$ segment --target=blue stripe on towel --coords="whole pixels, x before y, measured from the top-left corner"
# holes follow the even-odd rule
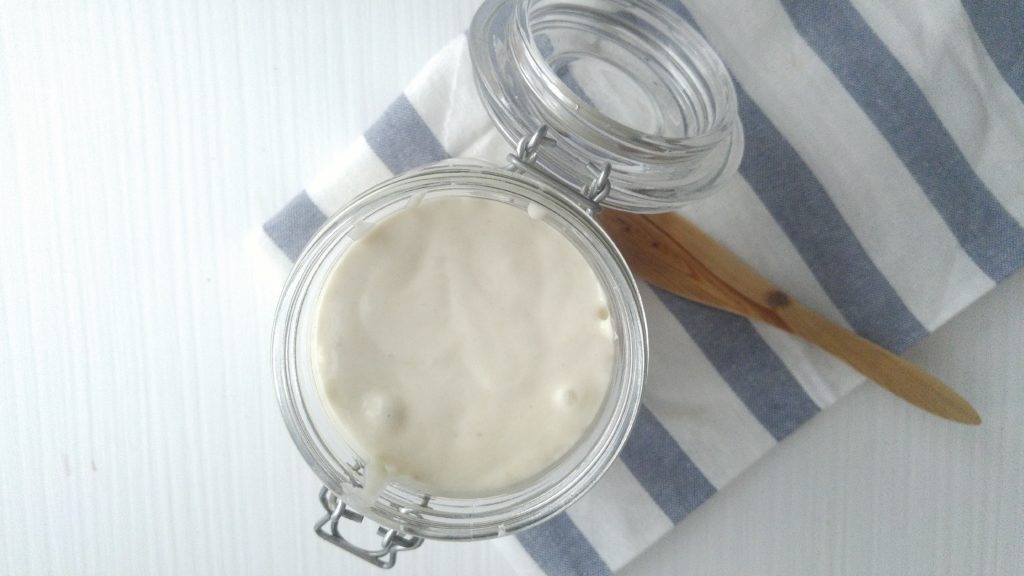
[[[784,0],[783,4],[800,33],[828,66],[878,128],[907,167],[967,253],[986,274],[998,282],[1024,265],[1024,229],[1001,205],[975,173],[915,82],[854,8],[845,0],[824,0],[812,3]]]
[[[1024,4],[1018,0],[963,0],[963,6],[973,24],[975,30],[991,59],[1007,83],[1024,103]]]
[[[610,575],[612,572],[567,514],[563,512],[548,521],[516,534],[519,542],[544,572],[552,576],[593,576]]]
[[[387,109],[384,113],[366,132],[364,136],[370,147],[394,175],[417,167],[449,158],[448,154],[408,99],[402,94]]]
[[[303,191],[286,204],[283,208],[263,225],[264,232],[282,251],[290,260],[295,261],[305,246],[320,227],[326,220],[326,216],[311,200],[307,194]]]
[[[716,490],[646,406],[641,406],[632,431],[620,455],[622,461],[673,523],[677,523],[698,506],[714,494]]]
[[[740,115],[746,130],[746,148],[739,170],[790,240],[822,287],[852,327],[860,334],[889,349],[901,351],[927,334],[926,330],[906,306],[882,272],[876,267],[824,188],[798,154],[741,87],[736,85]]]
[[[926,335],[927,331],[905,305],[888,280],[874,264],[820,182],[792,146],[748,95],[740,84],[736,82],[739,114],[744,127],[746,141],[744,154],[739,170],[789,239],[821,286],[855,331],[881,345],[894,350],[902,350]],[[693,26],[699,29],[689,11],[680,2],[672,1],[667,5]]]
[[[774,352],[755,330],[749,321],[741,317],[683,299],[656,288],[657,294],[732,389],[754,415],[777,440],[781,440],[818,412],[818,407]]]

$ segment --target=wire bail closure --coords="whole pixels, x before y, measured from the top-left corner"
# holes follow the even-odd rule
[[[322,539],[382,569],[391,569],[395,564],[397,553],[418,548],[423,544],[423,538],[404,534],[396,530],[378,526],[377,534],[382,537],[379,549],[367,549],[354,544],[341,535],[338,526],[342,518],[358,523],[363,522],[364,516],[347,506],[345,502],[325,486],[320,489],[319,500],[325,511],[325,515],[315,524],[314,531]]]
[[[557,146],[556,141],[547,135],[548,125],[542,124],[532,133],[519,139],[514,152],[508,155],[509,168],[533,175],[546,182],[575,200],[592,216],[596,216],[601,210],[601,203],[608,195],[611,190],[610,176],[611,172],[611,164],[606,162],[601,167],[591,163],[587,163],[587,170],[594,176],[590,182],[580,185],[567,181],[541,166],[537,162],[540,150],[545,146]]]

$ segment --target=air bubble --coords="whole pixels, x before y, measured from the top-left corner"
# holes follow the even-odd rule
[[[565,408],[572,408],[578,405],[580,400],[579,394],[575,388],[571,386],[564,386],[558,388],[555,393],[555,401],[558,406]]]
[[[379,429],[395,430],[401,426],[405,418],[404,406],[400,400],[383,394],[376,393],[368,395],[364,398],[361,405],[363,414],[371,425]]]
[[[527,212],[530,217],[536,220],[543,220],[549,213],[548,209],[535,202],[530,202],[527,206]]]

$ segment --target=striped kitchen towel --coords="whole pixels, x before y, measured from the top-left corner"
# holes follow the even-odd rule
[[[902,352],[1024,264],[1024,7],[1015,0],[821,0],[743,0],[668,2],[703,33],[734,74],[747,148],[737,176],[716,195],[680,211],[770,279],[815,310],[898,353]],[[645,287],[653,359],[643,407],[621,457],[593,491],[565,513],[540,526],[493,543],[507,550],[523,573],[607,574],[623,566],[810,418],[861,383],[863,378],[836,360],[782,332]],[[269,269],[280,279],[317,228],[355,194],[381,180],[417,166],[450,157],[478,157],[501,163],[510,148],[494,130],[476,94],[465,38],[458,38],[437,55],[374,125],[264,225],[257,237]]]

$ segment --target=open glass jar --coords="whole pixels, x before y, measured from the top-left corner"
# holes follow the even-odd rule
[[[667,211],[708,193],[735,171],[743,148],[732,81],[719,58],[682,18],[656,2],[616,0],[489,0],[477,11],[468,37],[479,93],[501,133],[517,147],[504,168],[473,160],[453,160],[406,172],[367,191],[328,220],[299,257],[282,294],[273,335],[274,370],[281,412],[296,446],[325,486],[319,497],[326,513],[315,527],[321,537],[383,568],[394,564],[396,552],[418,547],[424,539],[469,540],[507,535],[536,524],[564,510],[593,486],[614,460],[625,441],[638,410],[648,362],[646,323],[636,284],[624,260],[595,218],[602,205],[638,212]],[[472,197],[534,211],[572,243],[589,264],[606,295],[614,340],[614,360],[608,393],[590,429],[569,452],[540,475],[496,494],[465,496],[433,494],[417,486],[391,482],[378,491],[366,491],[368,464],[347,444],[318,393],[314,375],[310,332],[328,273],[368,226],[428,197]],[[341,535],[341,522],[366,517],[380,525],[381,543],[374,551],[357,546]]]

